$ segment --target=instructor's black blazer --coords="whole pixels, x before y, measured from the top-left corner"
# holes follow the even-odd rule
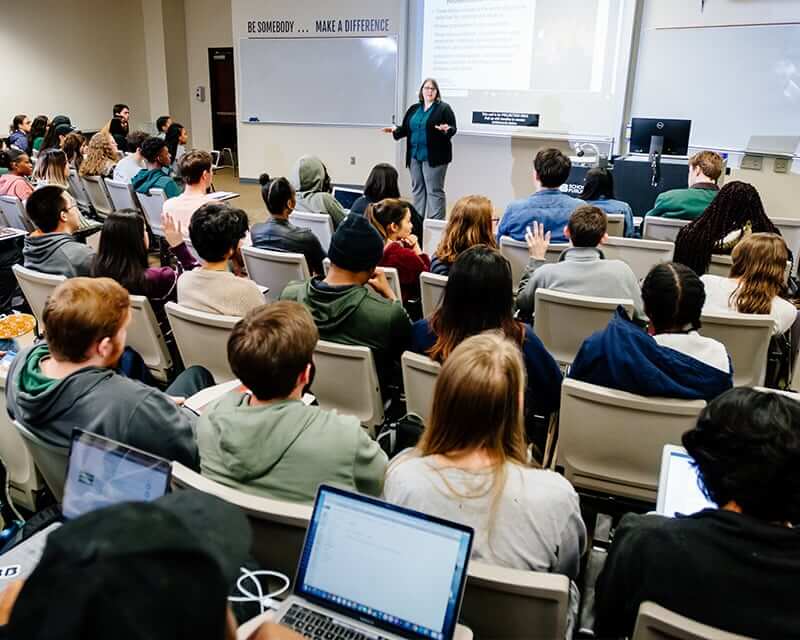
[[[438,100],[431,107],[432,111],[428,117],[426,129],[428,152],[428,162],[431,167],[447,164],[452,161],[452,147],[451,138],[456,134],[456,119],[453,111],[447,103]],[[402,124],[395,129],[393,133],[394,139],[398,140],[404,137],[407,139],[406,148],[406,167],[410,166],[411,152],[410,121],[415,112],[423,106],[421,102],[411,106],[404,115]],[[434,128],[441,124],[448,124],[450,128],[447,134]]]

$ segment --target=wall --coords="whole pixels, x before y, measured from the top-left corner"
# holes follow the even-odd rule
[[[164,44],[169,106],[169,113],[174,120],[188,127],[190,119],[186,27],[184,16],[185,12],[184,0],[162,0]],[[154,119],[163,114],[154,114]]]
[[[154,120],[161,115],[169,112],[169,101],[167,79],[164,25],[162,6],[162,0],[141,0],[143,14],[144,50],[146,60],[147,78],[149,96],[150,120],[144,128],[145,131],[155,131]]]

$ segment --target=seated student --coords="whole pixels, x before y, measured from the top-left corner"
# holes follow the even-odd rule
[[[301,253],[305,256],[308,267],[312,275],[323,275],[323,261],[326,255],[318,239],[311,230],[299,227],[290,222],[289,217],[296,204],[295,191],[287,179],[283,177],[272,179],[265,173],[260,175],[261,195],[270,215],[266,222],[254,225],[251,229],[251,238],[253,246],[264,249],[294,253]]]
[[[578,495],[568,481],[557,473],[534,468],[529,463],[524,434],[523,405],[525,370],[518,346],[493,331],[468,338],[456,347],[445,362],[436,380],[431,417],[416,447],[400,454],[388,467],[383,494],[387,501],[470,526],[476,531],[471,555],[474,560],[521,570],[561,573],[575,581],[586,542],[586,529],[581,518]]]
[[[737,243],[750,234],[762,232],[780,234],[765,212],[762,202],[757,190],[752,185],[738,181],[733,181],[725,184],[705,211],[700,217],[680,229],[675,242],[674,260],[692,268],[699,276],[707,272],[713,254],[730,254]]]
[[[565,250],[558,263],[547,263],[545,257],[549,242],[549,232],[545,234],[542,226],[534,222],[530,233],[526,235],[529,249],[530,259],[521,279],[517,293],[517,306],[523,319],[529,320],[535,311],[535,294],[538,289],[549,289],[588,296],[632,299],[636,317],[645,320],[638,279],[627,264],[619,260],[605,260],[600,246],[608,239],[606,214],[598,208],[590,205],[581,205],[571,215],[563,232],[566,239],[571,240],[573,246]]]
[[[28,199],[33,191],[33,186],[26,178],[32,174],[33,170],[32,163],[27,153],[11,148],[0,151],[0,167],[7,168],[8,172],[0,175],[0,196],[14,196],[23,201]]]
[[[251,310],[234,328],[228,341],[228,356],[233,373],[247,388],[249,392],[231,391],[204,412],[196,427],[202,474],[218,482],[249,493],[280,500],[312,503],[319,483],[334,482],[371,495],[380,495],[387,461],[385,453],[362,428],[357,418],[307,405],[300,399],[313,377],[313,351],[320,335],[306,307],[295,302],[280,301]]]
[[[71,170],[78,172],[83,159],[83,153],[86,142],[84,136],[78,132],[71,132],[64,137],[63,142],[60,147],[67,156],[67,160]]]
[[[719,190],[717,182],[722,173],[723,167],[723,160],[717,153],[710,151],[701,151],[690,157],[688,161],[689,166],[688,189],[674,189],[659,194],[652,209],[644,215],[649,216],[658,216],[668,218],[692,220],[699,218],[716,196]]]
[[[635,237],[636,235],[632,210],[627,202],[614,199],[614,186],[612,172],[605,168],[596,167],[589,170],[585,176],[582,193],[579,197],[587,204],[595,206],[608,214],[624,214],[624,237]]]
[[[295,164],[290,180],[297,193],[296,210],[315,213],[327,213],[331,217],[335,229],[345,217],[345,212],[342,206],[331,194],[331,182],[325,166],[320,159],[314,156],[302,156]]]
[[[160,116],[156,121],[156,127],[158,132],[155,136],[164,139],[167,131],[173,122],[171,116],[166,115],[164,116]]]
[[[42,150],[38,155],[36,161],[36,165],[33,174],[33,178],[36,184],[37,188],[49,185],[58,186],[64,189],[68,189],[69,185],[68,179],[70,171],[66,155],[63,150],[54,148]]]
[[[146,168],[146,162],[141,150],[142,145],[149,135],[142,131],[130,132],[126,139],[126,150],[132,153],[125,156],[116,164],[113,174],[113,180],[117,182],[130,183],[135,175]]]
[[[364,215],[369,204],[375,203],[387,198],[400,199],[401,197],[398,182],[398,172],[393,165],[386,163],[379,163],[373,167],[369,174],[364,187],[364,194],[354,201],[349,212],[353,214]],[[407,202],[411,215],[413,232],[418,238],[422,238],[423,230],[423,219],[411,203]]]
[[[211,199],[207,193],[213,180],[212,168],[213,160],[209,152],[205,151],[192,151],[182,156],[180,162],[180,174],[185,186],[183,193],[166,201],[163,207],[163,213],[168,214],[187,231],[194,212]]]
[[[492,248],[497,248],[492,226],[493,205],[489,199],[479,195],[471,195],[460,198],[454,205],[447,221],[446,227],[431,262],[430,271],[435,274],[442,275],[448,275],[453,264],[461,253],[476,245],[482,244]]]
[[[497,237],[507,236],[519,241],[523,241],[528,227],[535,221],[544,226],[544,231],[551,233],[552,241],[556,243],[565,243],[568,239],[562,234],[571,214],[583,202],[560,191],[559,187],[568,179],[571,169],[571,163],[568,157],[556,149],[545,149],[538,152],[534,160],[533,179],[537,191],[525,199],[515,201],[509,204],[500,222],[497,233]]]
[[[114,105],[112,112],[112,119],[117,117],[120,121],[123,129],[122,134],[123,136],[127,136],[129,132],[129,124],[130,110],[127,104],[118,103]]]
[[[334,233],[329,250],[331,266],[326,277],[316,276],[304,282],[289,283],[281,295],[281,299],[298,301],[308,307],[323,340],[345,344],[368,346],[373,353],[384,396],[388,397],[388,387],[399,367],[400,357],[409,344],[411,322],[401,303],[395,297],[384,274],[375,270],[383,256],[384,242],[373,226],[363,216],[348,216]]]
[[[30,151],[28,137],[32,124],[30,119],[26,114],[21,114],[14,117],[9,128],[10,134],[8,138],[8,145],[26,154]]]
[[[42,149],[55,148],[62,148],[65,138],[71,133],[77,131],[71,124],[70,119],[66,116],[56,116],[52,121],[46,132],[44,139],[41,146]]]
[[[25,237],[23,252],[25,267],[45,273],[65,276],[69,278],[77,276],[89,276],[94,255],[92,249],[77,240],[73,235],[80,227],[80,211],[71,195],[59,186],[44,186],[33,192],[26,204],[26,213],[37,229]]]
[[[710,400],[731,387],[733,382],[730,358],[724,345],[713,339],[698,334],[705,295],[703,284],[692,270],[678,263],[661,263],[653,268],[642,284],[642,299],[650,325],[647,333],[631,321],[621,306],[606,328],[585,340],[569,371],[569,377],[602,386],[646,396]]]
[[[178,280],[178,303],[203,312],[235,316],[243,316],[252,309],[266,303],[263,293],[256,283],[248,278],[240,277],[229,271],[228,260],[242,260],[239,253],[241,241],[248,231],[247,215],[243,210],[230,207],[223,203],[211,202],[202,206],[193,214],[189,229],[190,238],[194,249],[202,260],[202,267],[186,273]]]
[[[419,275],[430,270],[430,258],[422,251],[417,238],[412,232],[411,215],[407,203],[398,199],[388,199],[367,206],[366,216],[381,235],[385,243],[384,254],[378,266],[397,268],[403,302],[407,303],[420,300],[420,290]]]
[[[111,135],[103,132],[99,132],[90,139],[86,154],[79,170],[80,176],[88,176],[111,177],[118,159],[118,149],[117,144]]]
[[[48,299],[43,312],[43,322],[47,341],[21,351],[10,366],[6,396],[9,414],[38,436],[55,444],[67,446],[75,426],[196,468],[198,463],[191,415],[179,409],[179,400],[215,383],[203,367],[189,367],[163,392],[118,374],[114,370],[124,350],[131,313],[128,291],[110,278],[80,278],[71,279],[59,285]]]
[[[742,313],[764,314],[772,316],[774,324],[773,334],[783,334],[791,328],[797,317],[797,308],[780,295],[785,291],[785,272],[789,253],[782,236],[770,233],[755,233],[746,237],[737,244],[732,253],[732,264],[729,277],[706,274],[701,277],[706,290],[705,310],[713,312],[732,310]]]
[[[704,492],[717,506],[691,515],[669,518],[653,514],[624,516],[615,531],[612,547],[596,586],[596,634],[601,638],[631,635],[640,603],[648,600],[696,621],[744,636],[778,640],[795,636],[800,625],[795,589],[800,572],[800,536],[792,524],[800,521],[800,485],[797,471],[800,460],[800,403],[777,394],[739,387],[722,394],[702,411],[695,427],[684,434],[681,441],[696,464]]]
[[[116,145],[120,149],[125,149],[127,136],[129,135],[128,124],[118,117],[113,117],[109,123],[108,130],[107,132]],[[106,133],[105,131],[101,131],[101,133]]]
[[[141,144],[141,150],[146,162],[146,168],[139,171],[132,179],[131,183],[136,192],[146,194],[153,188],[163,189],[167,198],[177,197],[182,191],[170,174],[170,162],[169,153],[164,140],[156,137],[149,137]]]
[[[181,123],[172,122],[168,128],[164,137],[171,159],[171,165],[173,172],[179,177],[181,176],[180,171],[180,160],[186,152],[185,146],[188,141],[188,131]]]
[[[47,130],[49,119],[46,115],[40,115],[33,119],[30,130],[27,135],[28,141],[28,148],[30,152],[36,151],[37,152],[41,150],[45,134]]]

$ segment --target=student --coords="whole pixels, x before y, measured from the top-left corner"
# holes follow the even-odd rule
[[[228,261],[239,258],[240,245],[248,230],[247,214],[242,210],[231,207],[223,203],[211,202],[200,207],[192,216],[189,231],[190,238],[194,249],[202,260],[202,267],[184,274],[178,281],[178,303],[203,312],[235,316],[243,316],[252,309],[266,303],[263,293],[255,282],[246,278],[238,277],[229,271]]]
[[[81,278],[71,279],[59,285],[49,297],[43,312],[43,323],[48,341],[23,350],[14,360],[9,371],[6,397],[9,414],[37,435],[52,443],[67,447],[74,426],[92,433],[96,433],[195,468],[199,465],[191,416],[178,407],[181,400],[214,383],[209,373],[201,367],[191,367],[179,375],[165,393],[113,372],[125,347],[127,331],[131,318],[129,294],[123,287],[109,278]]]
[[[126,148],[130,153],[122,158],[114,167],[113,178],[114,182],[131,183],[132,180],[141,170],[146,168],[146,161],[142,153],[142,144],[148,138],[148,134],[142,131],[130,132],[126,139]]]
[[[12,148],[0,151],[0,167],[6,168],[8,172],[0,175],[0,196],[14,196],[25,202],[33,191],[33,185],[26,179],[33,173],[33,166],[27,153]]]
[[[332,265],[326,277],[316,276],[304,282],[291,282],[280,295],[281,299],[298,301],[309,309],[319,331],[321,339],[344,344],[367,346],[373,351],[384,397],[389,396],[389,386],[398,372],[400,356],[409,344],[411,322],[401,303],[395,297],[384,274],[375,270],[384,253],[384,242],[374,227],[363,216],[348,216],[334,233],[328,253]]]
[[[625,311],[620,307],[606,328],[585,340],[568,372],[570,378],[645,396],[711,400],[733,385],[730,358],[724,345],[713,339],[699,335],[700,317],[705,299],[703,283],[692,270],[678,263],[661,263],[653,268],[643,282],[642,291],[645,312],[650,322],[647,333],[630,321]]]
[[[8,145],[24,153],[28,153],[29,149],[28,135],[32,125],[30,118],[26,114],[15,115],[9,128],[10,132],[8,139]]]
[[[797,317],[797,310],[792,303],[779,296],[785,291],[785,272],[789,253],[782,236],[771,233],[753,233],[740,241],[732,251],[732,264],[729,277],[706,274],[701,277],[706,289],[706,310],[713,312],[732,310],[744,313],[771,315],[774,323],[773,334],[783,334],[791,328]]]
[[[507,236],[519,241],[525,240],[526,230],[535,221],[544,227],[544,232],[550,232],[553,243],[565,243],[568,239],[562,234],[572,212],[583,203],[579,200],[561,192],[558,188],[568,179],[571,169],[571,163],[568,157],[558,150],[551,148],[539,151],[534,159],[533,180],[536,189],[535,193],[525,199],[515,201],[509,204],[500,222],[497,233],[497,237]]]
[[[150,189],[155,188],[163,189],[167,198],[177,197],[181,192],[181,188],[170,175],[170,159],[165,141],[155,137],[149,137],[141,144],[141,151],[147,166],[134,176],[131,183],[137,193],[148,194]]]
[[[456,202],[447,221],[447,225],[434,255],[431,260],[430,272],[440,275],[447,275],[460,254],[466,250],[476,245],[481,244],[491,248],[497,248],[492,226],[493,205],[489,199],[479,195],[464,196]]]
[[[158,132],[155,136],[164,139],[167,131],[173,122],[171,116],[166,115],[164,116],[160,116],[156,121],[156,127]]]
[[[398,173],[393,165],[386,163],[379,163],[371,169],[364,188],[364,194],[353,203],[349,212],[351,214],[364,215],[369,204],[373,204],[387,198],[400,199],[401,197],[398,182]],[[411,203],[406,203],[411,213],[413,232],[418,238],[423,238],[423,219]]]
[[[380,495],[387,461],[385,453],[365,432],[357,418],[307,405],[301,400],[304,390],[313,380],[313,351],[320,335],[308,310],[296,302],[280,301],[251,310],[234,328],[228,341],[228,356],[232,370],[248,391],[233,390],[205,411],[197,424],[197,438],[201,461],[201,473],[215,481],[252,494],[280,500],[313,503],[319,483],[334,482],[371,495]]]
[[[185,185],[183,193],[166,201],[163,208],[163,212],[169,215],[187,231],[192,218],[192,214],[203,205],[212,199],[207,195],[213,179],[212,166],[213,162],[212,157],[207,151],[192,151],[183,155],[179,163],[181,176]]]
[[[469,337],[456,347],[445,362],[436,380],[431,417],[416,447],[401,454],[389,465],[383,494],[387,501],[470,526],[476,531],[471,555],[474,560],[520,570],[559,573],[576,580],[586,542],[586,529],[581,518],[578,494],[561,474],[530,467],[524,436],[523,406],[525,371],[518,346],[495,332]]]
[[[108,133],[118,148],[119,149],[125,149],[126,145],[126,139],[129,132],[127,124],[123,122],[121,118],[115,117],[109,122]],[[105,134],[105,131],[99,132]]]
[[[115,104],[112,111],[113,115],[112,118],[119,118],[122,124],[124,130],[122,135],[127,136],[129,132],[129,124],[130,110],[127,104]]]
[[[49,119],[46,115],[38,115],[33,121],[27,137],[28,139],[28,148],[31,152],[40,150],[47,130]]]
[[[179,163],[181,159],[186,152],[185,146],[188,140],[188,131],[182,124],[172,122],[167,130],[164,138],[171,158],[171,164],[174,172],[179,169]]]
[[[605,260],[600,246],[608,239],[606,214],[598,208],[590,205],[581,205],[571,215],[563,233],[564,237],[572,243],[572,247],[565,250],[557,263],[546,263],[546,252],[549,245],[550,232],[544,233],[543,226],[534,221],[530,233],[526,234],[530,259],[521,279],[517,293],[517,307],[523,320],[531,319],[535,311],[535,294],[538,289],[548,289],[588,296],[632,299],[636,317],[645,321],[638,279],[627,264],[619,260]]]
[[[627,202],[614,199],[614,186],[612,172],[605,168],[596,167],[589,170],[585,176],[583,188],[580,198],[587,204],[595,206],[608,214],[624,214],[624,237],[636,237],[632,209]]]
[[[691,268],[701,276],[708,270],[712,254],[730,254],[737,243],[750,234],[761,232],[780,234],[765,212],[762,202],[757,190],[752,185],[739,181],[733,181],[725,184],[701,216],[679,230],[675,243],[674,260]]]
[[[83,155],[86,143],[84,136],[78,132],[71,132],[66,135],[60,147],[66,154],[68,163],[72,171],[78,172],[83,159]]]
[[[409,207],[404,201],[397,199],[386,199],[367,207],[366,216],[381,235],[385,244],[383,257],[378,265],[384,267],[392,267],[397,269],[403,301],[407,303],[420,300],[420,290],[419,275],[430,270],[430,258],[422,251],[417,238],[412,232],[411,215]]]
[[[320,159],[314,156],[301,156],[296,163],[292,173],[291,182],[297,193],[296,207],[298,211],[303,211],[315,213],[325,213],[331,216],[334,228],[338,226],[345,216],[345,212],[342,206],[331,194],[331,182],[325,166]]]
[[[36,182],[37,188],[44,186],[51,185],[58,186],[64,189],[68,189],[69,185],[68,179],[70,171],[65,152],[60,149],[50,148],[42,151],[38,154],[35,168],[33,174],[33,178]]]
[[[288,220],[296,204],[295,192],[288,180],[283,177],[272,179],[265,173],[260,175],[261,195],[270,215],[266,222],[254,225],[251,229],[252,245],[258,248],[296,253],[301,253],[305,256],[308,267],[312,275],[320,275],[324,274],[323,263],[326,254],[318,239],[311,230],[296,226]]]
[[[717,182],[722,173],[723,167],[723,160],[717,153],[710,151],[700,151],[689,158],[688,189],[674,189],[659,194],[652,209],[644,215],[649,216],[656,216],[668,218],[691,220],[699,218],[716,196],[719,189]]]
[[[62,148],[66,137],[77,130],[67,121],[66,116],[60,116],[54,119],[47,131],[40,149],[57,148]]]
[[[800,625],[800,613],[796,607],[795,588],[800,571],[800,536],[792,524],[800,521],[800,488],[797,471],[800,460],[800,404],[779,394],[738,387],[721,395],[702,411],[695,427],[683,434],[682,443],[694,460],[704,493],[718,506],[691,515],[669,518],[653,514],[624,516],[615,531],[612,547],[596,586],[596,634],[600,637],[631,635],[640,603],[648,600],[696,621],[744,636],[778,640],[795,636]]]
[[[103,178],[112,176],[118,157],[118,147],[113,137],[109,134],[99,132],[90,139],[86,154],[79,170],[79,175],[87,177],[91,177],[95,176]]]

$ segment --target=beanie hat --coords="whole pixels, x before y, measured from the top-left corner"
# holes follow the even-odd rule
[[[334,265],[351,272],[373,271],[383,257],[384,242],[379,233],[364,216],[356,214],[349,214],[339,225],[331,240],[328,256]]]

